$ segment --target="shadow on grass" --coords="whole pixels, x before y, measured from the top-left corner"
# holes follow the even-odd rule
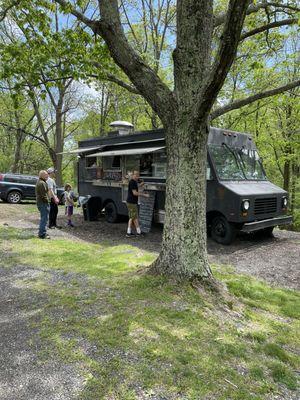
[[[64,309],[64,320],[57,313],[51,314],[50,306],[47,325],[43,324],[43,336],[50,342],[49,352],[56,351],[66,359],[80,364],[87,375],[86,384],[82,394],[83,399],[140,399],[152,395],[156,398],[173,399],[197,399],[206,396],[216,399],[265,399],[265,394],[278,389],[276,382],[284,385],[291,390],[296,390],[297,380],[294,371],[299,362],[294,354],[280,348],[284,344],[292,344],[297,333],[290,322],[274,326],[272,315],[268,319],[255,308],[250,307],[246,318],[241,315],[238,319],[230,312],[221,314],[212,304],[209,299],[196,293],[189,285],[177,285],[162,277],[131,275],[129,279],[119,279],[107,291],[100,282],[96,282],[94,287],[85,286],[84,294],[80,292],[80,287],[75,283],[73,287],[52,288],[53,309]],[[263,340],[257,340],[255,335],[261,328],[266,334]],[[277,298],[271,302],[279,305],[281,299]],[[283,338],[282,326],[286,327]]]

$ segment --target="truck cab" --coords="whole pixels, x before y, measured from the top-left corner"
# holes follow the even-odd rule
[[[249,135],[241,133],[212,128],[209,135],[208,144],[209,170],[207,176],[207,220],[208,228],[214,240],[223,244],[228,244],[232,242],[237,231],[248,232],[259,231],[266,236],[271,236],[274,226],[292,223],[292,218],[287,215],[288,207],[288,193],[268,180],[254,142]]]

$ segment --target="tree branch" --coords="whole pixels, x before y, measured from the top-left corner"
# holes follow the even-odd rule
[[[295,11],[299,11],[300,9],[299,7],[297,7],[282,3],[278,2],[273,2],[263,1],[257,4],[251,4],[248,8],[245,15],[249,15],[258,11],[261,9],[265,9],[268,7],[273,7]],[[215,28],[221,25],[225,22],[226,18],[226,13],[220,13],[219,15],[215,16],[214,21],[214,28]]]
[[[133,49],[128,42],[122,27],[118,5],[118,0],[103,0],[99,2],[101,17],[101,21],[92,21],[86,18],[83,14],[79,12],[68,2],[64,0],[54,0],[68,9],[75,16],[90,27],[94,32],[102,37],[108,46],[110,53],[115,62],[126,74],[137,89],[145,98],[157,114],[163,119],[173,114],[175,98],[173,96],[172,92],[155,73]]]
[[[77,10],[69,1],[61,0],[55,0],[56,3],[60,4],[63,10],[66,10],[72,14],[79,20],[89,27],[95,32],[96,29],[97,31],[98,22],[90,19],[86,17],[83,13]]]
[[[196,107],[195,122],[210,112],[212,106],[223,84],[236,55],[238,45],[240,38],[241,32],[246,15],[246,11],[251,0],[239,1],[241,0],[230,0],[228,7],[227,17],[215,61],[206,83],[201,91],[200,91]]]
[[[2,22],[6,17],[9,11],[16,6],[22,1],[20,0],[16,0],[18,1],[14,1],[3,10],[0,15],[0,22]]]
[[[101,79],[103,79],[114,83],[125,89],[131,93],[140,95],[140,92],[134,87],[118,78],[114,75],[110,73],[104,73],[104,75],[101,74]],[[101,69],[102,68],[101,64],[97,62],[93,62],[93,64],[97,69]],[[97,79],[100,79],[100,75],[93,74],[89,74],[89,78],[90,77]]]
[[[235,109],[238,109],[245,106],[250,104],[258,100],[276,95],[300,86],[300,80],[296,80],[298,81],[291,82],[287,84],[280,87],[256,94],[240,100],[237,100],[225,106],[219,108],[215,110],[211,113],[211,120],[212,120],[226,113]]]
[[[273,28],[283,26],[296,24],[298,23],[298,19],[294,18],[292,19],[287,19],[279,21],[275,21],[271,23],[267,24],[252,30],[241,35],[240,41],[244,40],[249,37],[253,36],[257,34],[268,30]]]
[[[48,146],[47,144],[42,138],[35,135],[29,132],[22,128],[18,128],[11,125],[5,124],[7,123],[0,122],[0,125],[10,130],[20,131],[26,135],[31,137],[37,140],[41,143],[47,148],[48,148]]]

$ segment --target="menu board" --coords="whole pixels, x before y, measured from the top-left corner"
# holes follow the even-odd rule
[[[148,195],[149,194],[148,198],[144,197],[140,197],[139,200],[140,204],[139,209],[139,219],[140,227],[142,232],[146,233],[150,232],[151,228],[153,215],[155,199],[156,192],[154,191],[147,191]]]

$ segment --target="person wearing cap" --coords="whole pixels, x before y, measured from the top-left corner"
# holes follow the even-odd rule
[[[40,219],[38,236],[42,239],[47,239],[51,238],[47,234],[46,228],[48,220],[49,212],[49,203],[48,190],[48,186],[46,182],[48,178],[48,172],[42,169],[39,173],[39,178],[37,182],[35,187],[37,207],[40,213]]]
[[[61,227],[57,225],[58,205],[59,201],[57,197],[57,188],[55,180],[55,169],[51,167],[52,168],[48,168],[47,172],[49,176],[47,180],[48,190],[50,201],[49,223],[49,229],[52,229],[56,228],[61,229]]]

